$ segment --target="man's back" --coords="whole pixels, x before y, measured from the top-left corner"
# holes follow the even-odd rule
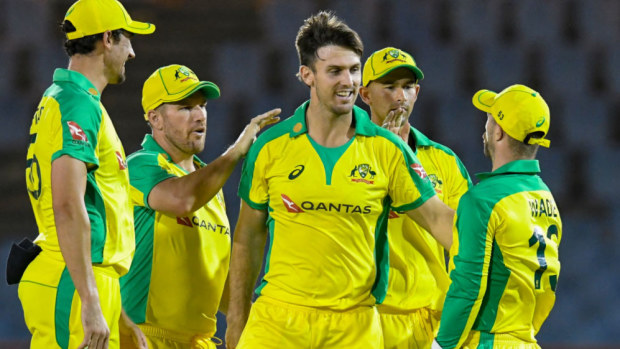
[[[453,258],[457,268],[451,273],[452,282],[463,291],[458,294],[449,292],[444,307],[441,336],[459,337],[464,328],[471,326],[472,331],[480,331],[480,337],[471,332],[465,344],[499,334],[512,336],[526,342],[535,342],[535,335],[553,307],[560,268],[558,249],[562,234],[562,225],[559,212],[552,195],[548,188],[536,173],[540,171],[536,160],[518,160],[507,164],[491,173],[478,175],[482,181],[462,197],[458,208],[456,225],[459,235],[459,254]],[[470,313],[459,315],[450,311],[461,309],[468,304]],[[437,340],[445,341],[445,337]]]

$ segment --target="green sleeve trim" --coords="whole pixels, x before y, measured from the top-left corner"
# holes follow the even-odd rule
[[[170,173],[160,166],[158,161],[159,153],[143,151],[139,151],[132,154],[127,158],[131,186],[135,188],[143,194],[144,198],[144,204],[148,209],[152,209],[148,202],[148,197],[153,188],[164,180],[177,177],[176,175]]]
[[[54,321],[56,341],[60,348],[65,349],[69,349],[70,331],[70,318],[72,307],[72,302],[75,292],[75,287],[67,268],[65,267],[63,271],[58,285],[55,304]]]
[[[490,263],[490,271],[492,271],[492,275],[489,279],[489,281],[479,312],[478,317],[474,323],[472,329],[485,332],[490,332],[495,323],[500,302],[511,274],[511,272],[506,266],[503,259],[503,255],[496,241],[494,239]]]

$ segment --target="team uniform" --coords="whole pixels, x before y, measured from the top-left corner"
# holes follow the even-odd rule
[[[28,150],[26,176],[27,186],[39,232],[36,242],[43,250],[27,268],[21,280],[18,293],[24,309],[25,322],[33,336],[31,348],[75,348],[82,342],[81,303],[60,251],[57,235],[52,204],[51,179],[51,163],[65,154],[85,163],[87,167],[86,190],[84,200],[90,223],[91,257],[103,314],[111,331],[109,348],[118,348],[118,326],[121,309],[120,289],[118,278],[128,272],[134,250],[134,232],[130,198],[129,177],[123,148],[112,123],[100,100],[100,94],[88,79],[80,73],[64,69],[58,69],[54,72],[53,83],[45,92],[34,116],[30,132],[30,146]]]
[[[537,160],[518,160],[509,163],[492,172],[476,175],[481,181],[462,197],[457,210],[456,225],[460,246],[457,254],[454,258],[455,268],[450,274],[452,282],[445,301],[437,342],[444,348],[539,348],[535,335],[553,307],[560,266],[558,259],[558,248],[562,235],[562,225],[559,212],[552,194],[538,175],[540,171]]]
[[[436,334],[444,300],[450,281],[447,273],[443,247],[424,229],[403,213],[391,211],[389,216],[388,227],[390,265],[388,291],[384,302],[377,306],[381,319],[384,337],[385,348],[429,348]],[[415,128],[411,127],[409,137],[409,145],[423,166],[439,198],[451,208],[456,209],[460,198],[471,186],[471,180],[463,164],[452,150],[431,140]]]
[[[264,277],[256,292],[259,296],[251,310],[248,322],[240,339],[239,348],[327,347],[358,348],[362,342],[367,349],[383,347],[380,322],[374,305],[383,301],[387,289],[388,251],[386,231],[390,205],[401,211],[414,210],[435,194],[428,178],[423,178],[423,170],[412,151],[393,134],[373,124],[363,110],[353,107],[355,136],[342,147],[324,148],[309,137],[305,119],[308,101],[296,110],[292,117],[276,125],[260,136],[251,149],[244,164],[239,195],[251,208],[268,211],[269,245]]]
[[[124,309],[133,321],[137,323],[146,335],[150,348],[216,348],[212,338],[216,331],[216,316],[228,272],[230,253],[230,226],[226,215],[224,199],[221,190],[205,205],[187,217],[175,217],[156,211],[149,207],[147,198],[152,189],[163,180],[186,175],[186,171],[174,163],[171,158],[157,143],[151,135],[147,135],[142,144],[142,148],[128,158],[132,198],[135,206],[136,252],[130,272],[121,279],[121,290]],[[207,166],[194,155],[194,163],[197,168]]]

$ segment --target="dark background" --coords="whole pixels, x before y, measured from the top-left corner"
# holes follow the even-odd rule
[[[483,157],[481,138],[485,117],[470,104],[473,93],[483,88],[499,91],[511,84],[522,83],[539,90],[550,106],[552,117],[550,136],[552,148],[539,151],[543,178],[555,195],[563,220],[563,238],[560,248],[561,271],[555,307],[537,337],[544,348],[620,348],[620,303],[617,261],[620,234],[620,0],[417,0],[332,0],[314,1],[226,0],[124,0],[124,4],[134,19],[156,23],[155,35],[135,37],[132,41],[137,58],[127,64],[127,83],[107,87],[102,98],[128,154],[136,150],[148,128],[144,122],[140,103],[142,82],[159,66],[177,63],[191,67],[201,79],[215,81],[222,89],[222,97],[207,104],[209,120],[206,147],[201,157],[208,162],[223,152],[235,139],[250,118],[274,107],[281,107],[286,117],[309,96],[309,90],[294,77],[299,67],[293,40],[304,18],[321,9],[332,9],[362,36],[365,46],[363,62],[371,52],[386,46],[396,46],[412,54],[425,74],[411,123],[433,139],[454,149],[472,174],[490,169],[490,162]],[[25,188],[24,174],[29,124],[42,93],[50,84],[54,68],[68,66],[58,25],[72,1],[49,0],[0,0],[0,195],[0,267],[3,271],[10,243],[25,236],[35,238],[36,228]],[[26,348],[29,339],[16,289],[0,281],[0,348]],[[234,227],[239,205],[236,189],[240,165],[225,188],[230,221]],[[224,320],[217,335],[223,338]]]

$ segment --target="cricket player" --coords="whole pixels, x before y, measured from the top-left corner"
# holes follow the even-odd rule
[[[426,174],[413,153],[396,135],[372,123],[364,111],[354,106],[361,81],[361,59],[363,48],[359,35],[330,12],[321,12],[306,19],[297,34],[296,45],[300,60],[299,78],[310,90],[310,100],[302,104],[291,117],[263,133],[251,148],[244,164],[239,194],[243,200],[234,237],[230,276],[231,300],[228,313],[227,346],[242,348],[383,348],[380,320],[374,304],[385,299],[388,271],[387,220],[391,206],[413,218],[431,232],[448,248],[451,244],[453,211],[439,200]],[[260,269],[267,232],[270,236],[265,268],[266,274],[256,292],[259,296],[252,306],[250,296]]]
[[[194,72],[186,66],[175,64],[157,69],[144,83],[142,102],[144,115],[153,133],[145,136],[141,149],[129,156],[128,161],[136,230],[136,251],[130,272],[120,280],[123,305],[131,319],[137,323],[146,336],[150,348],[214,348],[220,341],[213,337],[216,331],[216,314],[218,310],[226,312],[227,296],[221,302],[228,273],[230,254],[230,228],[226,213],[222,187],[237,163],[247,152],[258,131],[264,126],[277,121],[280,110],[276,109],[255,118],[248,125],[235,143],[223,154],[208,165],[195,156],[204,149],[207,126],[207,101],[221,96],[218,86],[208,81],[200,81]],[[126,344],[123,337],[122,348],[132,348],[130,341]]]
[[[124,150],[110,118],[99,99],[107,84],[119,84],[125,80],[125,62],[136,57],[130,39],[135,34],[151,34],[155,29],[154,25],[133,20],[119,1],[113,0],[81,0],[74,3],[66,13],[62,27],[66,36],[65,49],[70,58],[68,69],[55,69],[52,85],[45,91],[32,120],[26,170],[27,187],[39,231],[35,244],[43,250],[28,266],[21,279],[18,293],[23,306],[26,325],[32,334],[31,348],[119,348],[119,330],[131,333],[138,347],[146,348],[144,337],[136,326],[121,311],[119,277],[128,272],[134,251],[134,232],[128,173]]]
[[[539,348],[535,336],[553,307],[560,268],[558,248],[562,235],[562,224],[557,205],[550,191],[538,174],[540,170],[536,155],[539,146],[548,147],[550,143],[546,138],[550,125],[550,112],[546,103],[537,91],[522,85],[513,85],[498,93],[486,90],[478,91],[473,98],[474,106],[488,114],[483,137],[484,153],[492,161],[492,172],[476,175],[481,181],[462,197],[457,210],[456,225],[459,242],[458,253],[454,258],[455,268],[450,275],[452,281],[444,305],[437,342],[444,348]]]
[[[438,323],[445,295],[449,285],[443,247],[423,228],[401,212],[391,211],[388,217],[389,256],[390,264],[388,290],[385,300],[377,306],[381,319],[385,348],[430,348],[438,329]],[[370,109],[372,123],[393,127],[414,153],[424,168],[438,197],[451,208],[456,209],[459,199],[471,185],[471,180],[463,164],[452,150],[431,140],[409,124],[408,120],[420,91],[420,82],[425,76],[410,54],[394,47],[387,47],[373,53],[366,61],[363,68],[360,96]]]

